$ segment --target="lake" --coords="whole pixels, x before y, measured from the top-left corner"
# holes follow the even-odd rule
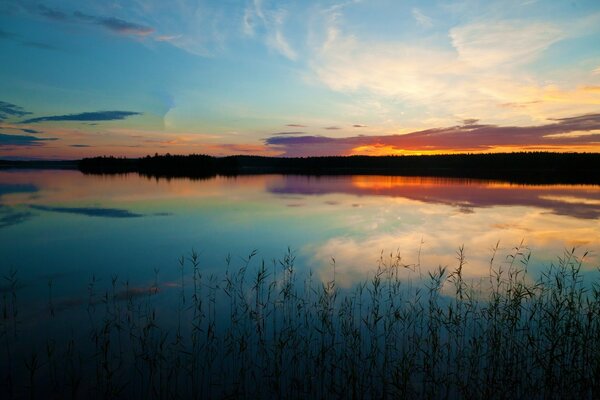
[[[429,363],[427,356],[394,338],[414,338],[428,352],[432,328],[445,340],[458,332],[465,337],[488,337],[488,329],[498,329],[483,308],[474,307],[490,325],[469,319],[461,300],[453,306],[465,325],[449,317],[444,326],[432,326],[432,306],[410,298],[419,295],[419,280],[443,266],[451,271],[461,265],[461,278],[481,288],[498,270],[514,271],[512,264],[525,265],[531,282],[551,264],[560,264],[573,251],[583,279],[596,276],[600,258],[600,186],[588,185],[523,185],[504,182],[425,177],[260,175],[201,179],[158,179],[136,175],[86,175],[74,170],[0,170],[0,269],[4,277],[0,286],[5,314],[2,330],[7,353],[26,362],[15,368],[11,356],[0,364],[5,383],[16,373],[16,397],[32,389],[26,378],[35,354],[69,336],[90,363],[77,371],[90,393],[115,390],[115,382],[126,382],[132,392],[160,398],[160,390],[174,390],[173,382],[154,379],[154,373],[186,364],[215,373],[198,381],[212,384],[214,376],[235,376],[217,389],[194,389],[198,395],[230,395],[240,382],[265,382],[236,368],[240,359],[212,365],[206,351],[213,349],[215,359],[241,354],[254,365],[274,366],[263,335],[291,335],[297,353],[282,353],[290,363],[301,353],[313,361],[326,348],[336,348],[318,365],[337,366],[353,347],[353,373],[360,377],[366,351],[380,345],[385,356],[371,359],[383,371],[388,371],[397,354],[413,354],[417,363]],[[132,358],[139,361],[135,347],[160,349],[168,336],[168,368],[149,364],[136,375],[125,367],[121,341],[132,340]],[[389,283],[385,296],[377,290],[378,266],[400,265],[398,273],[415,283],[416,290],[403,291]],[[507,350],[519,354],[513,343],[523,343],[523,362],[531,367],[531,352],[544,351],[544,335],[535,344],[526,334],[516,333],[514,339],[491,347],[500,355]],[[542,285],[539,301],[522,307],[537,318],[528,332],[539,332],[553,303]],[[285,393],[327,394],[334,389],[322,382],[321,392],[298,392],[293,379],[314,379],[311,373],[316,367],[307,362],[280,379],[290,379]],[[379,311],[378,295],[391,303],[408,294],[406,319],[389,307],[383,317],[385,328],[369,319]],[[182,321],[192,322],[204,317],[187,339],[192,361],[181,361],[177,352]],[[250,265],[256,270],[263,262],[273,284],[263,288],[236,272]],[[349,309],[330,285],[335,278],[335,288],[349,293],[366,279],[373,279],[368,294],[356,295]],[[457,367],[483,350],[477,347],[469,352],[454,351],[438,355]],[[359,327],[344,336],[344,316],[364,302],[372,308],[350,318]],[[426,369],[404,382],[418,392],[424,376],[448,373],[440,369]],[[53,374],[50,350],[39,385],[62,381]],[[372,374],[356,386],[380,395],[384,389]],[[194,331],[212,332],[201,347],[196,347]],[[272,395],[271,387],[254,384],[244,388],[246,394],[264,386],[263,396]],[[292,282],[288,269],[290,255],[300,279]],[[592,348],[596,336],[582,336],[581,348]],[[467,379],[488,379],[478,366]],[[295,284],[305,297],[289,294],[286,284]],[[341,319],[331,323],[321,319],[337,310]],[[57,345],[73,362],[70,344]],[[152,336],[155,318],[163,321],[163,328]],[[588,312],[583,303],[573,312],[584,317]],[[343,371],[330,380],[336,385],[345,380]],[[194,251],[198,254],[197,270],[189,265]],[[65,395],[64,385],[53,383],[57,395]],[[441,313],[450,304],[441,299],[436,312]],[[333,337],[345,337],[341,342],[323,336],[327,327]],[[596,323],[592,328],[581,325],[581,332],[600,331]],[[307,279],[318,284],[316,290],[306,290]],[[193,296],[203,288],[206,303]],[[191,382],[196,382],[193,368],[186,373]],[[565,378],[565,388],[580,376]],[[301,329],[298,320],[313,318]],[[393,321],[401,320],[406,324],[394,329]],[[566,334],[555,327],[549,330],[559,336]],[[266,322],[273,322],[272,328],[257,328]],[[510,300],[516,291],[507,285]],[[228,342],[226,338],[239,338],[242,342]],[[575,370],[588,371],[588,363]],[[134,304],[133,297],[148,299]],[[153,360],[163,357],[156,349]],[[284,300],[268,300],[277,294]],[[55,339],[40,336],[42,330]],[[105,360],[99,354],[113,354]],[[459,390],[448,386],[449,394]]]
[[[188,255],[192,249],[200,253],[203,269],[214,271],[222,269],[227,254],[242,259],[256,249],[259,257],[268,261],[280,258],[289,246],[295,252],[298,266],[311,269],[323,279],[328,279],[332,270],[331,261],[335,259],[338,285],[349,286],[373,273],[381,254],[398,253],[408,265],[419,261],[424,268],[456,264],[456,250],[464,245],[467,261],[465,272],[470,277],[486,276],[493,247],[499,242],[500,254],[508,254],[522,242],[530,249],[535,260],[550,263],[566,249],[576,248],[587,251],[590,265],[598,264],[600,244],[600,187],[577,185],[532,186],[461,179],[382,176],[304,176],[264,175],[214,178],[205,180],[175,179],[154,179],[135,175],[85,175],[77,171],[43,170],[9,170],[0,172],[0,249],[3,269],[16,268],[31,287],[44,286],[51,277],[59,287],[76,288],[78,282],[86,282],[93,274],[106,277],[116,274],[135,282],[153,279],[155,268],[167,279],[176,273],[177,257]]]
[[[155,268],[168,279],[176,272],[177,259],[194,249],[200,253],[203,269],[215,271],[222,269],[226,256],[245,257],[256,249],[259,257],[268,261],[280,258],[289,246],[294,251],[300,268],[309,268],[325,280],[332,274],[331,261],[335,259],[338,284],[348,287],[374,271],[381,254],[399,253],[406,264],[419,263],[425,268],[456,265],[456,251],[464,244],[467,262],[464,273],[471,277],[487,276],[491,250],[499,242],[499,254],[506,255],[522,242],[530,249],[534,259],[544,263],[552,261],[566,249],[576,248],[587,252],[590,265],[598,264],[600,244],[600,187],[580,185],[526,185],[458,179],[385,176],[303,176],[263,175],[213,178],[204,180],[176,179],[153,179],[136,175],[87,175],[71,170],[6,170],[0,172],[0,248],[3,269],[14,268],[33,286],[46,284],[50,277],[59,285],[69,287],[88,280],[93,274],[108,276],[116,274],[134,281],[153,279]]]

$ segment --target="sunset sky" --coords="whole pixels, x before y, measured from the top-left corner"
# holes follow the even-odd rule
[[[98,155],[139,156],[156,153],[229,155],[242,154],[293,156],[366,154],[417,154],[535,150],[600,152],[600,2],[596,0],[517,0],[409,1],[401,0],[330,1],[134,0],[128,1],[54,0],[46,1],[0,0],[0,159],[73,159]]]

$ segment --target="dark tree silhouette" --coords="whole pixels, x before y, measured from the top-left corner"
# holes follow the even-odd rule
[[[137,172],[144,175],[158,177],[181,177],[202,178],[218,175],[264,174],[269,173],[315,175],[364,174],[439,176],[493,179],[527,183],[600,183],[600,153],[571,153],[521,152],[516,153],[466,154],[419,156],[348,156],[288,158],[252,156],[239,156],[217,157],[196,154],[188,155],[157,155],[134,159],[107,157],[86,158],[80,161],[78,167],[83,173],[98,174],[107,174]]]

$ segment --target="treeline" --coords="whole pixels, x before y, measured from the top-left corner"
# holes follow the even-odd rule
[[[205,155],[156,155],[133,159],[109,157],[99,157],[82,159],[77,166],[83,173],[98,174],[110,174],[135,172],[152,177],[181,177],[202,178],[219,175],[266,174],[304,174],[308,175],[367,174],[439,176],[506,180],[515,182],[534,183],[600,183],[600,153],[568,153],[523,152],[517,153],[436,155],[426,156],[347,156],[292,158],[249,156],[241,156],[216,157]]]

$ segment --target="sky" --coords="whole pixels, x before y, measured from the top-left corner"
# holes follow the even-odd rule
[[[527,151],[600,151],[600,2],[594,0],[489,0],[434,1],[380,0],[365,1],[173,0],[92,1],[88,0],[0,0],[0,159],[74,159],[103,155],[135,157],[158,153],[227,155],[242,154],[277,156],[363,155]]]

